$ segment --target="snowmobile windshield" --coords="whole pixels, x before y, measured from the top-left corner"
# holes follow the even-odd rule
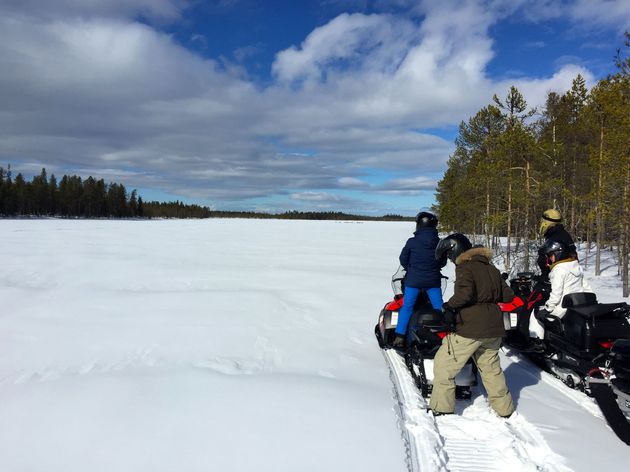
[[[395,295],[403,295],[403,281],[406,274],[406,270],[403,266],[399,266],[396,272],[392,277],[392,289]]]

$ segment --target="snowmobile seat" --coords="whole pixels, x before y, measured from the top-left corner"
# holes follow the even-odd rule
[[[445,325],[442,313],[435,310],[431,309],[415,310],[410,321],[410,326],[415,326],[420,325],[424,327],[438,329],[446,326]]]
[[[604,304],[598,304],[582,306],[575,307],[569,308],[573,311],[585,318],[588,319],[596,318],[611,314],[616,310],[622,308],[626,306],[625,301],[620,303]]]
[[[584,306],[597,304],[597,298],[595,293],[589,292],[579,292],[577,293],[571,293],[564,296],[562,302],[562,308],[572,308]]]

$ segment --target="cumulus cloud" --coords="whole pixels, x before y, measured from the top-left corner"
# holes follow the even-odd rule
[[[416,195],[434,190],[438,173],[442,172],[454,144],[423,129],[456,125],[488,103],[495,92],[501,97],[514,82],[532,105],[542,104],[549,90],[565,91],[579,72],[592,84],[594,76],[583,66],[565,63],[552,76],[503,81],[488,77],[486,69],[494,54],[489,28],[502,18],[526,8],[526,3],[457,1],[398,2],[397,8],[410,8],[411,14],[342,14],[308,34],[300,44],[278,52],[272,65],[274,83],[262,88],[249,81],[240,66],[197,56],[154,27],[132,20],[141,14],[174,22],[189,4],[184,0],[76,1],[11,0],[0,5],[0,159],[20,162],[25,170],[40,167],[105,176],[131,186],[148,187],[209,202],[259,198],[281,194],[289,202],[346,205],[359,202],[335,198],[335,190],[404,195]],[[402,176],[377,185],[365,181],[366,169]],[[571,2],[571,16],[578,22],[590,11],[586,1]],[[624,15],[617,2],[610,2],[617,19],[600,13],[601,22],[615,22]],[[259,45],[234,51],[237,62],[258,51]]]
[[[411,22],[382,15],[342,14],[325,25],[314,30],[306,39],[300,48],[292,47],[277,54],[272,70],[281,81],[308,80],[326,80],[329,75],[336,76],[335,72],[345,72],[358,69],[362,71],[369,70],[376,72],[396,69],[402,60],[409,45],[417,39],[417,30]]]
[[[388,125],[416,122],[421,126],[437,126],[455,123],[470,110],[482,104],[493,85],[485,76],[484,68],[493,56],[491,39],[486,35],[493,18],[477,4],[465,2],[456,10],[435,1],[422,12],[424,16],[420,26],[410,20],[388,15],[343,15],[316,30],[305,40],[300,49],[292,48],[278,54],[273,68],[279,78],[300,89],[295,96],[302,110],[308,108],[312,121],[321,122],[330,121],[333,115],[336,122],[346,125],[354,123],[380,123]],[[349,67],[343,59],[354,56],[360,57]],[[369,55],[361,55],[361,48],[368,44]],[[344,42],[337,39],[346,35],[350,38]],[[338,44],[339,48],[328,48],[330,44]]]
[[[572,64],[569,64],[564,66],[558,71],[550,77],[544,78],[523,78],[502,82],[502,89],[507,90],[510,85],[515,85],[526,99],[530,108],[541,107],[545,104],[547,95],[550,91],[563,92],[570,89],[574,80],[578,74],[582,75],[585,80],[588,87],[592,87],[596,82],[592,73],[584,67]],[[502,96],[506,93],[504,93],[498,96]]]

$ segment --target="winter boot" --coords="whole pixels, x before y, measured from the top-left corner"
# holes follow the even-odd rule
[[[544,353],[545,351],[545,345],[543,340],[536,338],[531,338],[530,341],[529,351],[527,352],[536,353]]]
[[[395,337],[392,343],[392,348],[397,349],[404,349],[406,344],[405,341],[405,336],[400,334],[396,333]]]

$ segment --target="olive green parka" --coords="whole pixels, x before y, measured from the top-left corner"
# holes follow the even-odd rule
[[[505,333],[503,325],[502,314],[496,303],[501,302],[510,302],[514,297],[514,293],[502,278],[500,272],[491,264],[492,252],[489,248],[476,247],[462,253],[456,260],[456,276],[454,294],[446,303],[452,308],[460,312],[456,317],[456,333],[461,336],[475,339],[499,337],[503,337]]]

